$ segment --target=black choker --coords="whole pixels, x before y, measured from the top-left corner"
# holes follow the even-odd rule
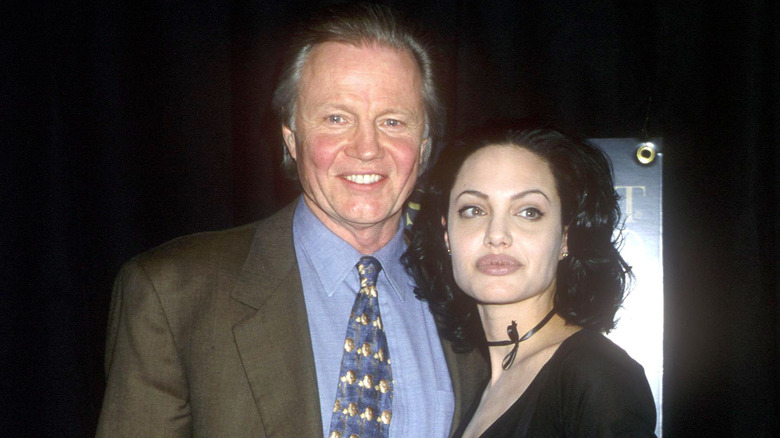
[[[519,343],[528,339],[545,325],[552,317],[555,313],[554,308],[546,315],[542,321],[526,333],[520,338],[518,338],[517,325],[513,319],[511,326],[510,324],[507,328],[507,332],[510,340],[504,341],[488,341],[487,345],[491,347],[496,346],[505,346],[514,344],[514,348],[507,354],[502,363],[503,370],[508,370],[511,366],[517,353],[519,347]]]

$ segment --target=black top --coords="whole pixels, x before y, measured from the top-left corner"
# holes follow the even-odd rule
[[[559,347],[518,400],[482,434],[482,438],[501,437],[654,437],[656,413],[653,397],[642,367],[623,350],[601,334],[593,331],[581,330],[563,341]],[[461,437],[466,426],[473,416],[479,403],[479,397],[466,415],[453,437]]]

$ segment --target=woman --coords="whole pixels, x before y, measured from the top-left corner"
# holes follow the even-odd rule
[[[655,405],[642,367],[602,334],[614,328],[614,316],[622,301],[630,269],[618,252],[614,235],[621,218],[609,161],[597,147],[553,129],[483,131],[458,143],[454,149],[445,150],[430,178],[413,229],[406,261],[418,284],[418,295],[429,302],[442,334],[463,349],[477,347],[487,349],[492,375],[455,435],[467,437],[654,436]]]

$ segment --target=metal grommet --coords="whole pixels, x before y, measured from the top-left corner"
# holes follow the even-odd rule
[[[636,151],[636,158],[639,163],[643,165],[648,165],[654,162],[656,156],[656,152],[655,145],[650,142],[641,143]]]

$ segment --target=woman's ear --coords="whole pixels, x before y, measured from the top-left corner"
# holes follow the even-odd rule
[[[560,251],[559,260],[561,260],[567,257],[568,257],[569,253],[568,248],[568,226],[567,226],[565,227],[564,228],[562,238]]]
[[[449,242],[449,238],[447,228],[447,224],[446,219],[443,215],[441,219],[442,226],[444,230],[444,239],[445,243],[448,253],[452,254],[451,253],[451,250]]]

